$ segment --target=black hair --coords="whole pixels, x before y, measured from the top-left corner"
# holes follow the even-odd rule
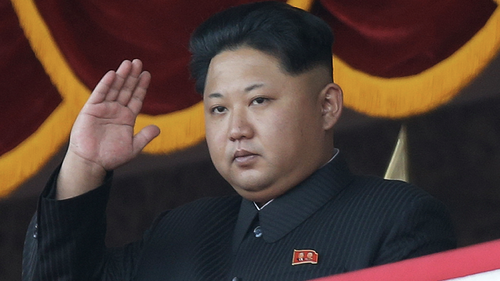
[[[190,64],[191,75],[195,80],[196,91],[203,94],[208,69],[211,59],[218,54],[226,50],[234,50],[245,45],[278,58],[284,71],[291,75],[297,75],[322,64],[332,71],[332,47],[334,36],[329,26],[321,19],[303,10],[291,6],[285,3],[272,1],[246,4],[230,8],[214,15],[198,27],[191,36],[190,49],[192,56]]]

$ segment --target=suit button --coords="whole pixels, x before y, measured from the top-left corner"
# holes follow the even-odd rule
[[[234,277],[233,279],[232,277],[232,281],[242,281],[242,279],[238,277]]]
[[[36,239],[37,239],[38,229],[38,224],[36,224],[34,225],[34,229],[33,238]]]
[[[254,232],[255,237],[259,238],[260,237],[262,236],[262,231],[260,226],[258,226],[254,229],[253,233]]]

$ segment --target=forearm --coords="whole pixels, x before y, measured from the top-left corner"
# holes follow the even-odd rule
[[[105,211],[109,193],[110,181],[107,171],[111,171],[128,162],[139,154],[146,145],[161,132],[158,127],[153,125],[147,126],[134,135],[134,123],[141,109],[151,77],[148,71],[142,71],[142,62],[138,60],[131,61],[125,60],[116,71],[110,71],[103,76],[78,115],[72,128],[68,150],[60,169],[52,177],[40,199],[37,213],[31,225],[26,238],[25,263],[24,280],[95,280],[94,276],[108,260],[105,251],[104,239],[106,227]],[[123,260],[132,255],[126,255]]]
[[[106,226],[105,221],[105,212],[110,183],[106,182],[104,186],[75,198],[64,200],[56,200],[54,196],[57,173],[55,173],[40,198],[38,209],[28,231],[26,238],[23,262],[23,280],[94,280],[100,269],[104,260],[105,248],[104,242]]]

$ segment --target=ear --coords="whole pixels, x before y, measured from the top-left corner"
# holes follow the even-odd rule
[[[320,94],[322,113],[323,123],[323,127],[326,131],[332,129],[339,119],[341,115],[342,111],[343,103],[343,94],[342,90],[339,85],[334,83],[330,83],[325,86]]]

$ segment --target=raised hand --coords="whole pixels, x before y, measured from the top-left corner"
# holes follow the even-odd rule
[[[145,146],[159,134],[159,127],[152,125],[146,127],[134,136],[134,126],[136,118],[140,111],[152,76],[146,71],[142,71],[142,63],[139,59],[133,61],[124,61],[116,71],[110,71],[103,76],[79,114],[73,126],[70,138],[70,143],[58,178],[57,197],[61,199],[72,197],[86,192],[100,185],[107,171],[114,169],[136,157]]]

